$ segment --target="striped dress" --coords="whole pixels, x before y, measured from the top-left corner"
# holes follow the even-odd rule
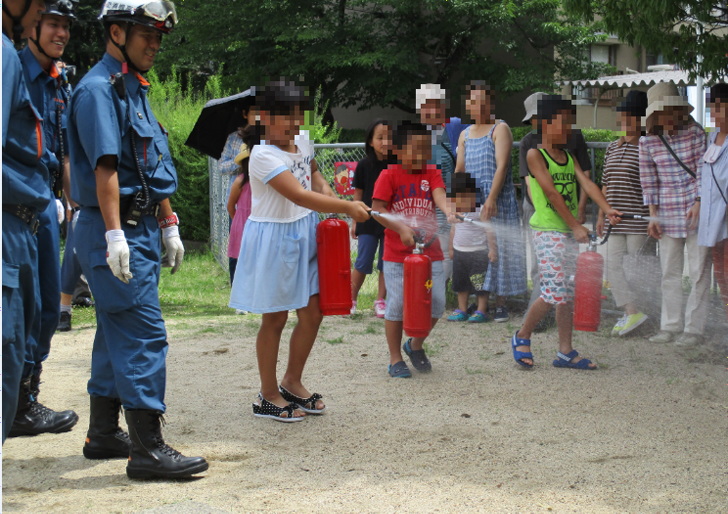
[[[509,163],[506,173],[506,178],[497,201],[498,214],[491,219],[496,233],[499,260],[488,267],[483,289],[498,296],[508,296],[524,294],[527,290],[526,276],[525,250],[520,230],[520,221],[515,189]],[[471,127],[465,128],[465,171],[475,179],[481,192],[480,204],[482,205],[490,192],[497,167],[496,163],[495,146],[492,137],[493,131],[501,121],[499,121],[486,136],[479,138],[470,138]]]
[[[606,189],[606,199],[611,207],[626,214],[649,215],[649,208],[643,203],[643,193],[640,178],[639,146],[626,142],[621,138],[609,145],[605,154],[602,181],[603,185]],[[612,227],[612,233],[646,235],[648,222],[644,220],[632,219],[624,219],[619,224]]]

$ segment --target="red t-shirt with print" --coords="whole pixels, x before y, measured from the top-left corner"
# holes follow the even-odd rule
[[[406,171],[400,164],[390,166],[382,171],[374,187],[373,198],[386,202],[388,212],[405,217],[407,225],[424,233],[426,243],[433,239],[431,244],[424,249],[424,254],[429,256],[433,261],[443,260],[443,254],[436,234],[438,226],[435,211],[435,205],[432,195],[433,190],[439,188],[444,190],[445,186],[440,169],[434,165],[427,165],[424,169],[417,171]],[[403,262],[406,257],[412,254],[414,246],[407,247],[401,241],[399,234],[390,229],[386,229],[383,260],[391,262]]]

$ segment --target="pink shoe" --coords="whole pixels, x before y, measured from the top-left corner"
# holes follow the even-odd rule
[[[374,307],[375,313],[378,318],[384,318],[386,310],[386,302],[382,297],[374,302]]]

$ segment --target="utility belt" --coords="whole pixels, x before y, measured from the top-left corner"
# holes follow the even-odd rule
[[[136,199],[136,196],[130,196],[128,197],[121,197],[119,200],[121,222],[132,226],[136,227],[143,216],[151,216],[158,217],[159,209],[159,203],[150,203],[146,208],[140,208]]]
[[[17,217],[29,226],[33,236],[37,233],[40,224],[37,210],[36,209],[22,205],[3,204],[2,208],[3,212],[9,213]]]

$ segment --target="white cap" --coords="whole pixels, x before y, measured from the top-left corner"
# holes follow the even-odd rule
[[[446,90],[442,88],[439,84],[422,84],[416,91],[416,110],[419,111],[424,103],[429,100],[446,101]]]

